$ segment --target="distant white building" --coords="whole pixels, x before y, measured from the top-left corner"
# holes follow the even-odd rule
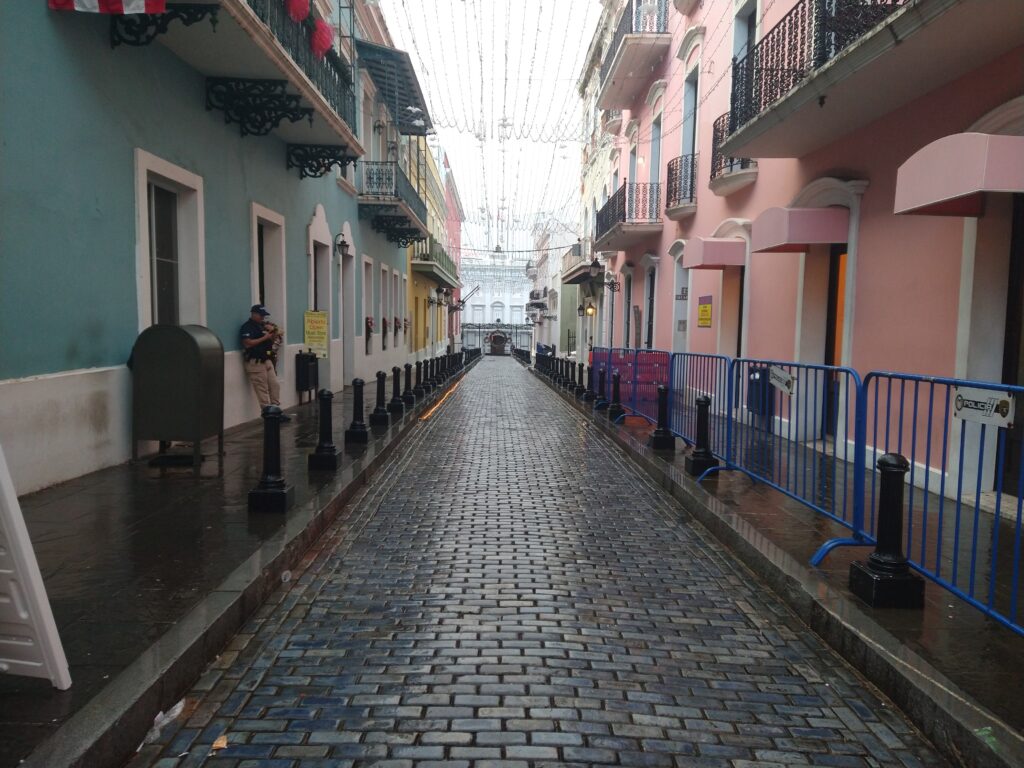
[[[473,263],[464,257],[461,269],[462,293],[465,297],[478,288],[467,300],[462,312],[462,323],[483,324],[500,322],[504,324],[522,324],[526,322],[526,305],[529,297],[530,283],[525,274],[523,265],[518,263],[499,263],[493,259],[479,263]]]

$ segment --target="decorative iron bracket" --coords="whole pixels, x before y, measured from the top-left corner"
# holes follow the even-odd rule
[[[328,173],[332,167],[336,166],[343,171],[347,166],[356,162],[357,156],[351,154],[347,145],[291,144],[287,144],[287,168],[300,168],[300,178],[313,177],[321,177]]]
[[[287,80],[208,77],[206,81],[206,110],[218,109],[224,112],[226,123],[239,123],[241,135],[266,135],[286,119],[294,123],[306,117],[312,125],[313,108],[300,106],[301,96],[286,93]]]
[[[401,247],[407,247],[413,243],[422,241],[427,239],[427,235],[423,234],[418,228],[414,227],[406,216],[400,215],[378,215],[373,216],[371,224],[372,228],[379,233],[385,235],[388,241],[397,244]]]
[[[219,5],[204,3],[179,3],[166,6],[166,12],[158,14],[113,14],[110,18],[110,39],[111,49],[121,44],[138,47],[149,45],[160,35],[166,33],[173,21],[180,21],[185,26],[190,26],[208,17],[215,33],[218,20]]]

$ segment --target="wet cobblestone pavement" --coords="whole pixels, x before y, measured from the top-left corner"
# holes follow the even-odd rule
[[[177,719],[150,737],[131,767],[301,768],[358,766],[525,766],[529,765],[726,766],[931,766],[944,764],[912,727],[760,584],[576,413],[510,358],[488,359],[472,371],[442,407],[411,436],[377,480],[340,518],[296,572],[204,675]]]

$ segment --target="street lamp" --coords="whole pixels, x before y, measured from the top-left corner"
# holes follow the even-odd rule
[[[588,304],[585,309],[586,316],[591,317],[596,314],[596,309],[592,303],[588,302]]]
[[[598,278],[602,270],[602,268],[598,261],[596,256],[592,261],[589,267],[590,277],[594,279]]]
[[[584,315],[585,311],[583,306],[582,304],[578,306],[577,313],[578,317],[582,318]]]
[[[346,241],[343,233],[339,233],[335,240],[335,248],[338,256],[344,258],[350,256],[350,250],[349,243]]]

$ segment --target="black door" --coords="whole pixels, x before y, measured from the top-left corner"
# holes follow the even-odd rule
[[[1007,303],[1002,383],[1016,385],[1024,384],[1024,316],[1024,236],[1024,194],[1013,195],[1011,247],[1009,263]],[[1002,488],[1008,495],[1019,495],[1021,453],[1024,446],[1024,413],[1007,432]],[[1016,409],[1018,414],[1024,405],[1017,397]]]
[[[843,325],[845,310],[845,271],[847,246],[843,244],[831,244],[829,255],[828,292],[824,365],[840,366],[842,358]],[[822,408],[823,422],[822,437],[835,436],[839,413],[840,385],[840,375],[829,372],[825,376]]]

